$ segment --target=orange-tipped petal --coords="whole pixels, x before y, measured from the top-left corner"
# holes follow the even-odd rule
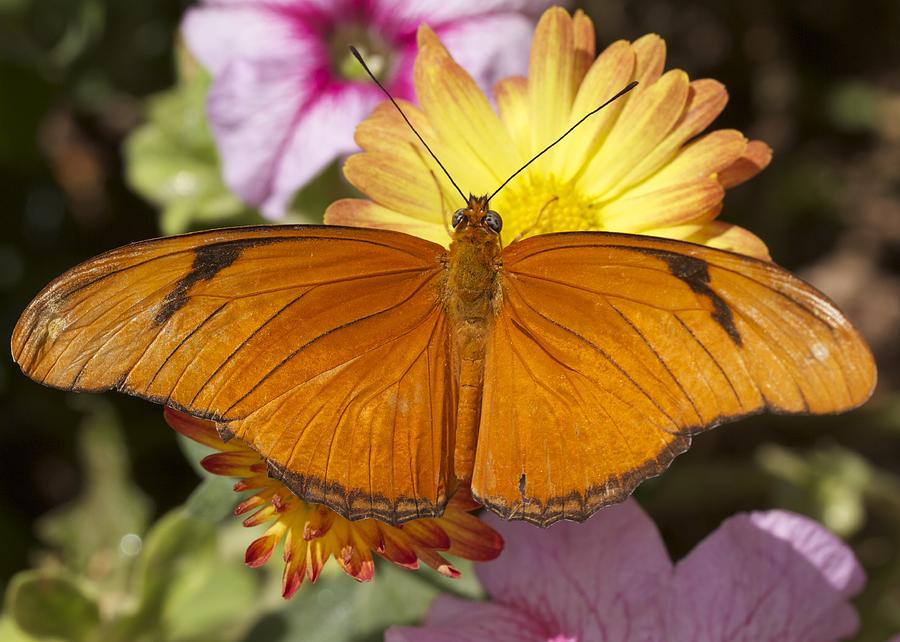
[[[432,519],[424,519],[420,520],[413,520],[403,525],[403,532],[415,542],[420,545],[437,550],[447,550],[451,544],[451,540],[438,522]]]
[[[266,475],[254,475],[254,476],[238,480],[233,487],[234,492],[242,492],[253,489],[266,488],[269,484],[270,478]]]
[[[683,71],[673,70],[664,75],[651,87],[638,96],[631,99],[613,129],[586,171],[584,182],[590,185],[594,195],[598,198],[604,198],[621,193],[627,186],[622,181],[669,133],[681,117],[688,97],[689,85],[688,77]]]
[[[731,166],[721,171],[718,177],[721,184],[726,188],[730,188],[740,184],[752,178],[766,167],[772,159],[772,148],[762,141],[754,140],[749,142],[742,156],[735,161]]]
[[[603,51],[587,72],[575,98],[566,126],[570,127],[583,117],[620,91],[632,80],[636,55],[629,42],[622,40],[612,44]],[[574,176],[586,165],[608,133],[631,97],[626,95],[603,109],[579,126],[577,135],[573,134],[560,144],[562,151],[555,153],[561,165],[560,176],[565,177]]]
[[[323,537],[330,531],[337,517],[335,512],[322,505],[318,505],[307,512],[307,520],[304,525],[303,530],[303,539],[307,541]]]
[[[455,62],[430,28],[423,24],[418,31],[419,52],[414,65],[414,83],[420,104],[447,153],[440,156],[459,185],[474,193],[488,193],[517,168],[517,157],[512,152],[514,146],[489,102],[473,79]]]
[[[251,476],[251,465],[259,460],[259,455],[252,451],[231,451],[225,452],[215,453],[206,457],[200,462],[202,467],[209,472],[217,475],[230,476]]]
[[[460,577],[460,573],[452,564],[439,554],[429,549],[418,549],[417,552],[420,560],[428,566],[446,577],[453,579]]]
[[[629,192],[630,195],[650,192],[668,184],[673,184],[710,177],[730,166],[744,154],[747,147],[747,139],[738,130],[717,130],[702,137],[686,146],[662,169],[646,181]]]
[[[283,542],[282,557],[285,565],[282,580],[282,594],[289,599],[306,579],[314,583],[331,557],[349,575],[358,581],[371,581],[375,575],[374,553],[396,564],[411,569],[418,569],[420,560],[448,577],[458,577],[458,572],[436,550],[455,550],[462,558],[470,554],[473,559],[491,559],[482,549],[493,550],[500,538],[494,530],[467,512],[479,508],[466,485],[459,486],[448,502],[443,516],[410,521],[401,526],[393,526],[374,519],[348,520],[329,508],[301,500],[280,482],[259,473],[267,467],[263,458],[238,437],[232,438],[228,445],[210,441],[211,432],[195,422],[181,422],[199,425],[204,430],[188,432],[218,448],[228,448],[228,452],[221,452],[206,458],[214,470],[232,473],[236,461],[244,465],[246,477],[234,486],[240,489],[257,491],[245,499],[234,510],[239,515],[256,511],[242,523],[246,526],[268,525],[267,530],[250,544],[245,553],[245,564],[255,567],[264,565],[271,557],[279,542]],[[480,549],[476,541],[479,537],[484,540]]]
[[[438,187],[438,177],[420,162],[411,162],[407,159],[387,152],[366,152],[349,157],[344,165],[343,171],[350,183],[360,189],[364,189],[377,203],[387,208],[414,218],[437,224],[441,222],[441,197]]]
[[[680,184],[666,186],[658,190],[645,194],[617,199],[602,209],[601,216],[605,226],[612,230],[640,233],[660,227],[668,227],[696,220],[721,202],[725,190],[713,176],[703,179]]]
[[[534,33],[529,65],[529,109],[532,122],[532,149],[536,151],[541,149],[561,134],[569,118],[577,87],[575,76],[575,51],[572,19],[565,9],[554,7],[545,12],[540,19]],[[547,167],[547,159],[541,163]]]
[[[445,246],[450,243],[450,235],[442,222],[429,222],[400,213],[367,200],[357,199],[341,199],[331,204],[325,212],[325,224],[369,227],[377,229],[388,229],[403,232],[420,237]],[[453,213],[447,213],[448,218]]]
[[[404,534],[402,530],[392,527],[387,526],[381,528],[383,539],[384,557],[389,560],[399,565],[413,568],[417,568],[417,557],[416,550],[410,540]]]
[[[239,516],[263,506],[269,504],[269,500],[273,492],[271,488],[267,488],[262,492],[247,499],[239,503],[234,509],[233,513],[235,516]]]
[[[701,244],[742,254],[765,260],[771,260],[768,250],[764,242],[751,232],[738,226],[720,221],[711,221],[705,223],[664,228],[653,230],[659,236]]]
[[[284,599],[289,599],[294,595],[301,585],[305,577],[306,571],[306,546],[292,550],[291,558],[285,565],[282,580],[282,595]]]
[[[307,559],[306,557],[307,566],[306,570],[308,579],[314,584],[320,575],[325,564],[331,556],[337,554],[337,546],[330,545],[334,543],[321,539],[306,542]]]
[[[639,83],[640,91],[645,91],[649,86],[661,77],[665,66],[666,52],[666,42],[656,34],[647,34],[632,43],[636,58],[635,78]]]
[[[592,20],[581,10],[577,9],[573,17],[573,28],[574,64],[573,69],[576,88],[594,61],[596,54],[596,36]]]
[[[488,561],[497,558],[503,550],[504,542],[500,534],[479,518],[470,514],[460,514],[442,524],[442,527],[450,538],[451,544],[446,553],[474,561]]]
[[[675,157],[684,143],[701,132],[719,115],[726,105],[728,97],[723,85],[714,80],[705,79],[691,82],[683,114],[678,122],[673,128],[622,180],[622,185],[633,185],[643,180]]]
[[[251,527],[263,524],[274,518],[278,513],[277,508],[270,504],[268,504],[249,517],[243,520],[242,523],[245,527]]]
[[[271,556],[280,538],[277,534],[269,534],[256,539],[250,544],[245,553],[245,564],[250,567],[256,568],[265,564]]]
[[[359,147],[369,151],[406,152],[408,158],[415,158],[419,155],[414,148],[421,145],[414,133],[398,111],[390,101],[385,101],[377,106],[370,116],[360,123],[356,129],[354,138]],[[429,121],[418,106],[398,98],[397,103],[415,128],[426,141],[435,139],[436,135]]]
[[[164,418],[168,425],[181,434],[208,447],[220,450],[234,450],[240,448],[235,445],[230,445],[223,442],[217,430],[214,422],[198,418],[167,406],[164,409]]]

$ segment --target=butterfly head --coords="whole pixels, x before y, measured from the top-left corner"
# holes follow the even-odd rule
[[[499,236],[502,229],[502,218],[497,212],[489,208],[489,200],[487,196],[475,196],[469,195],[466,207],[458,209],[453,215],[451,221],[455,239],[462,236],[485,235],[490,238]]]

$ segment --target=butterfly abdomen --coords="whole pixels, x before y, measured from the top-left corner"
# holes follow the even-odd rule
[[[455,476],[462,480],[470,480],[474,465],[474,456],[479,426],[484,376],[485,348],[492,321],[500,299],[499,271],[501,250],[498,236],[482,228],[470,227],[464,233],[456,234],[450,249],[445,295],[445,300],[453,338],[454,361],[457,370],[458,396],[454,461]]]

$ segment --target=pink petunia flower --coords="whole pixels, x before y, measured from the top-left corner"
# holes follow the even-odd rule
[[[445,595],[437,599],[423,628],[390,628],[386,642],[454,642],[474,640],[556,642],[740,642],[822,642],[846,638],[857,630],[858,618],[848,599],[862,589],[864,574],[851,550],[821,526],[806,517],[779,510],[738,515],[725,522],[673,567],[656,527],[634,500],[629,501],[606,509],[584,524],[561,523],[543,531],[522,523],[508,523],[490,516],[487,521],[506,539],[505,552],[495,561],[479,565],[476,571],[493,601],[480,604]]]
[[[236,194],[274,219],[283,214],[296,190],[313,178],[334,159],[355,150],[353,129],[384,97],[349,55],[348,45],[355,44],[395,97],[412,98],[411,72],[416,48],[416,28],[425,21],[438,33],[457,61],[485,87],[503,77],[526,72],[534,16],[551,4],[552,0],[209,0],[187,13],[182,29],[189,48],[214,77],[207,101],[208,115],[223,164],[225,181]]]

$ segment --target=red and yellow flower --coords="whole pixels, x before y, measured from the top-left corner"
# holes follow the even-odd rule
[[[460,574],[441,553],[476,561],[496,559],[503,547],[503,540],[497,532],[470,512],[479,507],[465,487],[460,487],[449,501],[442,517],[419,519],[395,526],[374,519],[348,520],[327,507],[302,501],[280,482],[268,477],[265,460],[238,437],[223,443],[216,430],[215,424],[166,407],[164,414],[167,423],[182,435],[218,451],[204,458],[200,465],[213,474],[240,478],[233,487],[236,492],[253,491],[252,495],[237,505],[235,515],[248,515],[243,522],[248,528],[268,524],[266,531],[249,545],[245,557],[246,564],[257,568],[269,560],[279,543],[283,543],[284,570],[282,584],[282,595],[289,599],[306,579],[315,583],[327,561],[333,557],[343,571],[359,582],[372,580],[375,572],[374,553],[402,567],[416,570],[421,562],[445,576],[455,578]]]
[[[764,243],[747,230],[717,220],[726,190],[752,177],[767,165],[772,155],[766,143],[749,140],[737,130],[723,129],[701,135],[723,109],[728,99],[725,87],[713,79],[690,80],[683,70],[664,71],[665,43],[657,35],[613,43],[595,58],[592,21],[580,11],[571,16],[559,7],[544,13],[533,38],[528,78],[510,77],[494,85],[495,109],[470,76],[452,58],[433,32],[425,25],[418,31],[419,51],[413,74],[419,106],[403,101],[404,111],[461,187],[476,194],[490,194],[517,169],[586,114],[634,80],[640,82],[634,90],[596,114],[504,188],[491,203],[504,218],[504,242],[532,234],[568,230],[600,230],[646,234],[702,243],[764,258],[768,256]],[[372,200],[345,199],[332,204],[325,215],[328,223],[397,229],[447,245],[449,213],[462,205],[455,189],[389,103],[383,103],[356,131],[356,141],[364,151],[349,158],[344,168],[346,178]]]

